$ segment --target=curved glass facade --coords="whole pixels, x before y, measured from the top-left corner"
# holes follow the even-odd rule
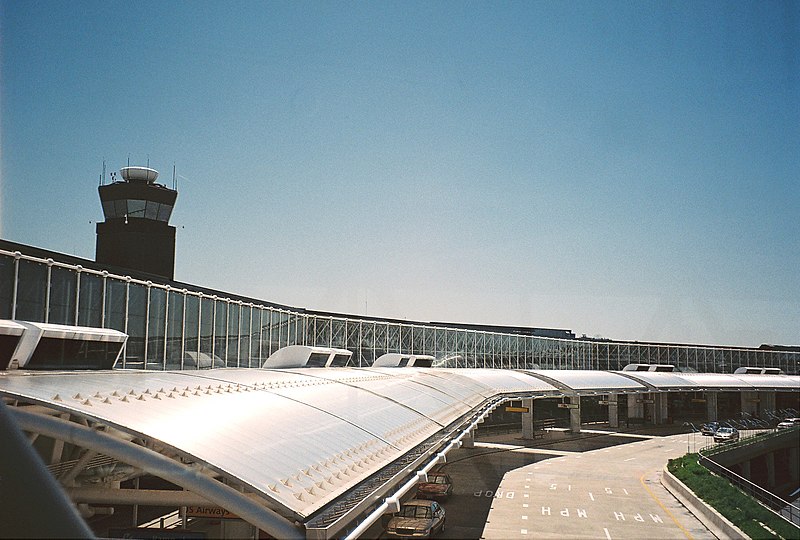
[[[130,335],[118,367],[154,370],[217,367],[260,367],[269,355],[282,347],[294,344],[347,349],[354,352],[349,365],[367,366],[384,353],[422,354],[435,356],[438,366],[524,369],[589,369],[618,370],[630,363],[672,364],[688,371],[729,373],[741,366],[778,367],[788,374],[798,374],[800,352],[746,348],[587,341],[551,338],[412,323],[322,315],[288,307],[274,307],[256,299],[238,300],[218,291],[215,295],[189,288],[175,288],[56,261],[0,250],[0,318],[111,328]]]

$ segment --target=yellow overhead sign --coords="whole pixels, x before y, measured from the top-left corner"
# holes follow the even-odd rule
[[[505,409],[506,412],[511,412],[526,413],[530,412],[529,408],[527,407],[518,407],[506,406]]]

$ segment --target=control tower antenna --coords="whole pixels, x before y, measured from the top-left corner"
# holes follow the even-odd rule
[[[177,179],[176,172],[176,165],[174,161],[173,164],[173,190],[177,191],[177,182],[176,177]]]

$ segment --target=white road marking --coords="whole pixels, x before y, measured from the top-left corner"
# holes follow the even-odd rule
[[[624,460],[626,462],[631,461],[636,459],[634,456],[633,458],[629,458]]]
[[[592,493],[590,492],[589,491],[589,496],[592,501],[594,501],[595,500]]]
[[[607,539],[607,540],[611,540],[611,537],[607,528],[603,528],[605,535]]]

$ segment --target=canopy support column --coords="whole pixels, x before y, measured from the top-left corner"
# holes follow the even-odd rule
[[[573,433],[580,433],[581,429],[581,421],[580,400],[580,396],[575,395],[570,397],[570,404],[577,405],[577,407],[569,409],[570,413],[570,431]]]
[[[527,398],[522,400],[522,407],[528,409],[528,412],[521,412],[522,426],[522,439],[534,439],[534,398]]]
[[[616,393],[612,393],[607,396],[608,406],[608,419],[610,428],[619,428],[618,399],[619,395]]]

